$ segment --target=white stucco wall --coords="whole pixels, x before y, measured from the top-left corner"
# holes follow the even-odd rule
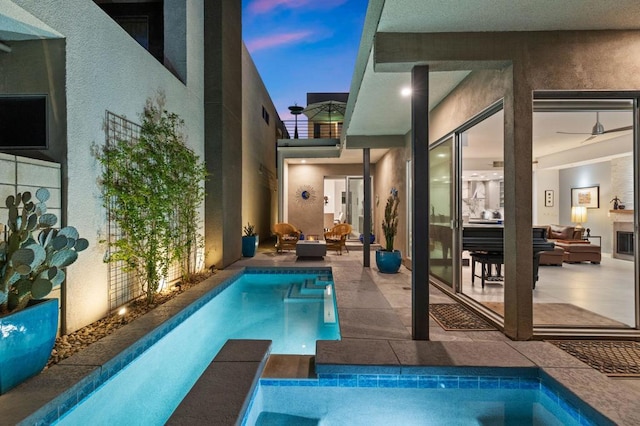
[[[185,132],[188,136],[188,145],[203,159],[204,122],[203,107],[203,0],[187,0],[187,86],[175,77],[92,2],[87,0],[42,1],[14,0],[16,4],[42,21],[66,38],[66,82],[68,139],[67,170],[68,206],[67,223],[77,227],[81,235],[90,240],[90,247],[68,271],[66,287],[66,315],[64,332],[71,332],[104,316],[108,310],[108,293],[107,266],[102,262],[106,247],[98,242],[105,237],[105,213],[102,207],[98,182],[101,170],[92,153],[92,144],[103,145],[105,137],[102,127],[106,109],[137,122],[146,100],[161,90],[166,94],[166,109],[180,115],[185,121]]]

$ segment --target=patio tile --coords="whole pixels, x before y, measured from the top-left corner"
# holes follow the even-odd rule
[[[423,341],[391,341],[390,344],[402,365],[467,366],[494,367],[535,367],[534,363],[505,343],[501,342],[445,342]]]

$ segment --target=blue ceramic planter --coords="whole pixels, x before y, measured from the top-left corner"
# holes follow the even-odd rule
[[[395,250],[392,252],[381,250],[376,250],[376,264],[380,272],[385,273],[397,273],[400,267],[402,259],[401,250]]]
[[[259,242],[259,235],[253,236],[242,236],[242,257],[254,257],[256,253]]]
[[[55,340],[58,324],[58,299],[49,299],[40,301],[34,301],[32,305],[20,311],[0,318],[0,331],[3,335],[0,339],[0,394],[3,394],[27,379],[40,373],[49,359]]]
[[[370,234],[370,244],[373,244],[375,241],[375,236],[374,234]],[[359,241],[364,244],[364,234],[360,234],[359,237]]]

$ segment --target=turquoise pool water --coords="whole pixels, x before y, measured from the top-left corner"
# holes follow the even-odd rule
[[[579,408],[563,399],[561,394],[544,385],[537,377],[418,375],[331,374],[321,376],[316,380],[284,380],[262,379],[254,394],[250,407],[243,420],[242,425],[347,425],[351,426],[428,425],[446,426],[487,425],[519,426],[534,425],[593,425],[600,424]]]
[[[217,295],[198,309],[186,309],[188,313],[177,316],[175,326],[160,338],[149,336],[157,342],[129,362],[60,419],[59,424],[158,425],[164,424],[174,410],[228,339],[273,339],[272,353],[289,354],[314,354],[316,340],[334,340],[340,338],[331,273],[328,269],[324,271],[293,273],[275,273],[270,269],[264,273],[244,273],[235,282],[227,284],[223,290],[212,290]]]

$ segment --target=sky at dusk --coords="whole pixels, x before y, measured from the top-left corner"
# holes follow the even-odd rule
[[[282,120],[293,119],[287,107],[296,104],[306,107],[306,92],[349,92],[368,1],[364,0],[243,0],[243,39],[251,55]]]

